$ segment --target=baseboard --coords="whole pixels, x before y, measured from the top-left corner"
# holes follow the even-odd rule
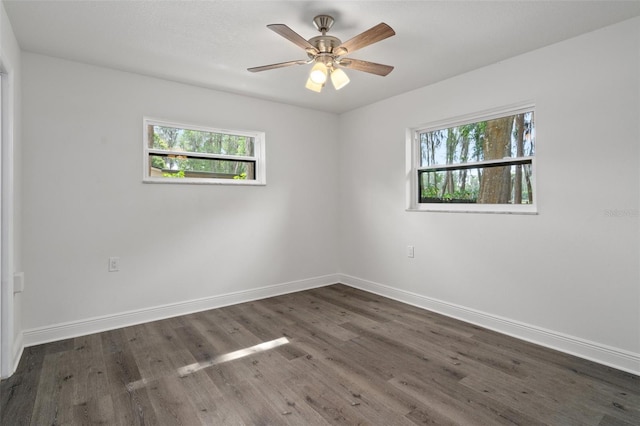
[[[338,274],[341,283],[369,292],[458,319],[533,343],[589,360],[640,376],[640,354],[634,353],[572,336],[479,311],[370,281],[343,274]]]
[[[17,333],[14,340],[13,347],[13,354],[11,375],[16,371],[22,355],[24,350],[25,345],[24,347],[23,333]]]
[[[23,332],[24,345],[19,346],[24,347],[86,335],[143,323],[222,307],[276,296],[334,284],[339,281],[337,275],[332,274],[323,276],[284,283],[219,295],[126,312],[76,321],[51,325],[27,330]]]

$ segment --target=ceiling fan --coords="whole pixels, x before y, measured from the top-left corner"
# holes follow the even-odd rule
[[[390,73],[395,67],[346,57],[343,57],[362,48],[395,35],[395,31],[387,24],[381,23],[367,30],[343,43],[340,39],[326,34],[334,24],[334,18],[328,15],[318,15],[312,20],[315,26],[322,35],[307,40],[283,24],[271,24],[266,27],[302,48],[306,51],[308,59],[291,61],[250,68],[247,70],[251,72],[258,72],[295,65],[301,65],[314,63],[305,87],[316,92],[321,91],[328,77],[330,77],[335,89],[340,89],[349,83],[349,78],[341,68],[351,69],[384,76]]]

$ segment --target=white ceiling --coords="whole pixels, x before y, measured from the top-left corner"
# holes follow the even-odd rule
[[[286,103],[326,111],[340,113],[454,76],[525,52],[640,15],[640,1],[301,1],[27,1],[3,0],[19,44],[23,50]],[[306,39],[319,35],[311,21],[316,14],[331,14],[337,22],[329,33],[344,41],[381,22],[387,22],[397,35],[353,53],[354,58],[392,65],[396,68],[386,78],[347,69],[352,82],[338,93],[328,84],[320,95],[304,88],[310,65],[295,66],[251,74],[246,68],[306,58],[305,51],[265,27],[278,22],[287,25]]]

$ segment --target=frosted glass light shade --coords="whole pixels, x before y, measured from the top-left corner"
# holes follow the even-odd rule
[[[308,89],[320,93],[323,87],[323,84],[321,83],[314,83],[311,77],[309,77],[306,83],[305,87]]]
[[[327,68],[325,64],[321,62],[316,62],[312,69],[310,73],[309,79],[314,83],[319,84],[325,84],[327,77]]]
[[[347,75],[343,70],[339,68],[334,68],[331,73],[331,80],[333,85],[336,90],[339,90],[348,84],[350,80]]]

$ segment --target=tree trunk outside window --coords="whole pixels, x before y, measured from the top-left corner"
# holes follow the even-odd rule
[[[511,191],[511,180],[510,167],[490,167],[485,169],[483,174],[478,197],[478,203],[495,204],[505,204],[509,202]],[[485,160],[494,159],[500,159],[510,155],[511,137],[511,133],[513,128],[514,116],[487,121],[483,146],[484,156]]]

